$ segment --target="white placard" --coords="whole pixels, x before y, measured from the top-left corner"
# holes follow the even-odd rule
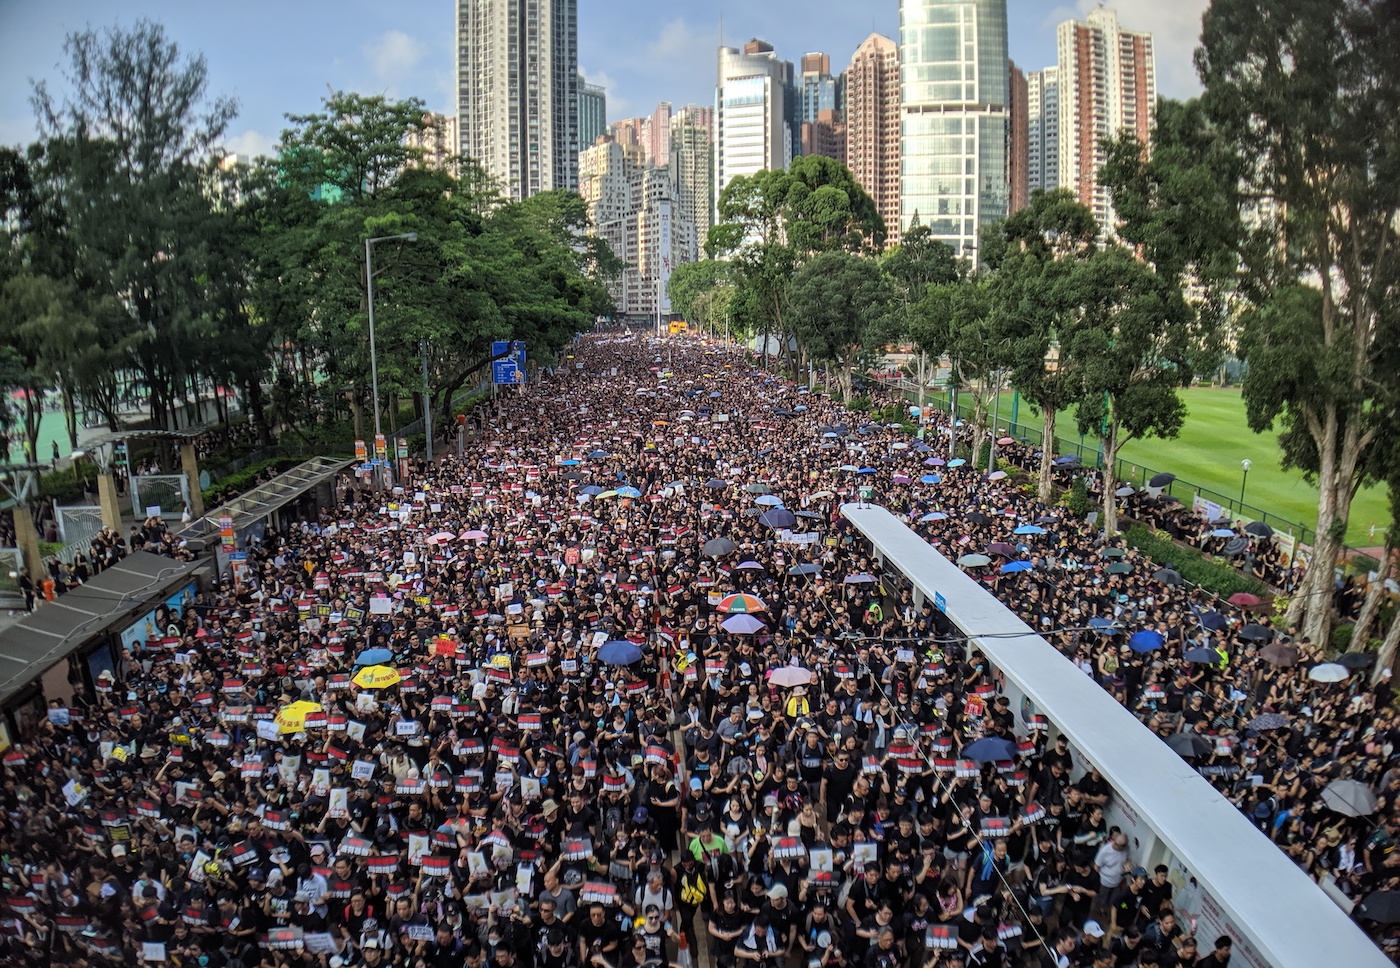
[[[356,780],[363,780],[367,781],[372,779],[374,774],[376,765],[374,762],[365,760],[356,760],[352,766],[352,778]]]

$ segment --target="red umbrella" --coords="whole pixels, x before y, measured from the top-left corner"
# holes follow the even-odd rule
[[[1228,600],[1230,604],[1240,607],[1247,608],[1254,607],[1260,604],[1261,599],[1253,594],[1240,592],[1230,596]]]

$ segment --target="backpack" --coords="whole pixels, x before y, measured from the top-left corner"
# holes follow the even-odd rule
[[[708,893],[702,870],[696,869],[693,873],[681,872],[680,881],[680,897],[681,903],[692,907],[700,905],[708,899]]]

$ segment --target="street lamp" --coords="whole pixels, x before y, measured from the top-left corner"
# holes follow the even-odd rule
[[[417,232],[408,232],[389,236],[367,238],[365,242],[367,300],[372,383],[372,402],[374,410],[374,428],[376,445],[382,436],[379,396],[377,378],[377,358],[375,338],[372,251],[373,244],[381,241],[400,240],[410,242],[417,242]],[[386,462],[388,468],[388,449],[386,444],[385,456]]]
[[[1247,476],[1252,464],[1250,459],[1246,458],[1241,461],[1242,473],[1241,496],[1240,498],[1241,512],[1243,512],[1245,493],[1245,487],[1247,480]]]

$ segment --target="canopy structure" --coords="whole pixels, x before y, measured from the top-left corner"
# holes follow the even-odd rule
[[[0,634],[0,707],[5,705],[51,667],[96,638],[134,621],[139,615],[167,597],[175,589],[188,582],[197,569],[209,566],[207,562],[184,562],[138,550],[84,584],[46,604]]]
[[[284,472],[273,479],[254,488],[206,514],[182,530],[178,535],[199,552],[219,536],[219,518],[225,516],[232,518],[236,531],[245,522],[263,518],[296,499],[309,490],[334,477],[355,461],[316,456]]]

